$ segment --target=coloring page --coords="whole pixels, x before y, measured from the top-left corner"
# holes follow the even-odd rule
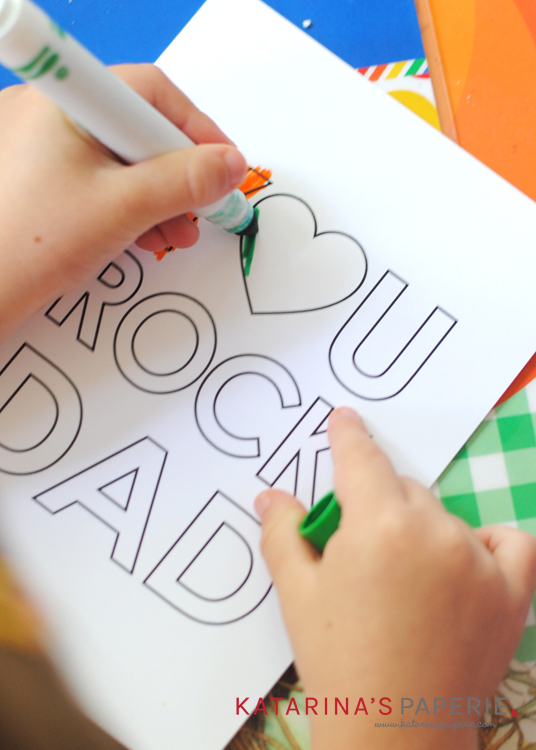
[[[70,685],[89,714],[133,750],[173,750],[179,746],[220,750],[247,717],[237,714],[236,698],[264,696],[292,660],[276,597],[259,550],[260,526],[252,506],[256,495],[269,486],[294,492],[307,508],[333,487],[326,424],[333,406],[354,406],[398,470],[431,485],[534,351],[535,204],[363,79],[357,73],[258,0],[209,0],[158,61],[166,73],[233,138],[251,162],[272,170],[272,178],[249,199],[259,211],[260,230],[252,257],[242,240],[201,220],[199,244],[160,259],[133,246],[102,270],[98,278],[41,311],[0,349],[0,468],[2,545],[49,624],[51,648]]]

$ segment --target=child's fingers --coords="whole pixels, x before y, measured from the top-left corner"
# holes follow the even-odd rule
[[[536,583],[536,539],[527,533],[505,526],[495,525],[476,529],[475,534],[486,547],[490,551],[508,582],[509,588],[519,602],[520,606],[527,605],[532,597]]]
[[[170,245],[179,248],[186,248],[190,247],[196,243],[199,237],[199,230],[196,224],[186,215],[182,215],[160,223],[158,227],[166,240],[166,246]]]
[[[153,227],[135,240],[137,246],[150,252],[159,252],[164,249],[168,245],[162,233],[158,227]]]
[[[355,512],[361,513],[367,506],[372,509],[393,499],[404,499],[404,493],[401,483],[385,453],[379,448],[370,436],[362,420],[351,408],[343,407],[333,411],[329,417],[328,430],[334,467],[334,486],[336,495],[347,517]]]
[[[242,183],[247,171],[247,165],[242,155],[233,147],[221,144],[207,144],[163,155],[129,166],[102,172],[102,179],[110,181],[106,193],[113,207],[116,226],[121,220],[125,230],[140,236],[154,226],[178,216],[215,202]]]
[[[149,63],[139,65],[119,65],[112,68],[114,72],[177,126],[182,131],[196,143],[224,143],[232,145],[234,144],[207,115],[200,111],[182,91],[175,86],[159,68]]]
[[[305,514],[305,510],[298,500],[285,492],[278,490],[267,490],[259,495],[255,502],[255,508],[262,520],[262,536],[261,549],[271,575],[283,603],[293,597],[297,589],[301,589],[310,575],[312,563],[316,562],[318,556],[310,545],[299,535],[298,528]]]
[[[199,237],[199,230],[195,223],[186,215],[181,215],[164,222],[146,232],[136,240],[136,244],[143,249],[149,250],[153,252],[157,252],[167,247],[171,246],[177,248],[188,248],[195,244]]]

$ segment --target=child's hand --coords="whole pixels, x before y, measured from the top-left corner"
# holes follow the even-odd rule
[[[1,91],[0,97],[0,340],[42,306],[100,272],[108,263],[134,241],[147,250],[160,250],[170,244],[185,248],[195,243],[199,231],[184,214],[188,211],[213,203],[241,183],[246,173],[246,161],[216,125],[202,113],[154,65],[119,66],[115,71],[198,144],[209,144],[162,156],[131,166],[120,164],[89,136],[83,136],[58,108],[29,86],[17,86]]]
[[[401,697],[412,698],[415,705],[401,717],[407,721],[480,722],[476,712],[467,715],[467,698],[479,698],[482,711],[504,674],[521,635],[536,581],[536,540],[527,534],[500,525],[473,531],[462,521],[446,512],[436,498],[415,481],[397,476],[385,454],[377,447],[356,413],[344,408],[331,413],[329,431],[334,467],[334,490],[343,510],[340,528],[328,542],[321,558],[296,532],[304,513],[302,505],[281,491],[267,490],[255,502],[263,524],[263,551],[275,583],[306,695],[319,699],[319,714],[329,697],[329,716],[312,717],[313,749],[408,748],[476,748],[476,729],[374,728],[375,722],[399,722]],[[334,697],[349,698],[351,715],[362,696],[368,709],[353,716],[333,715]],[[392,714],[381,717],[378,702],[381,697],[391,697]],[[414,711],[423,697],[430,713]],[[445,709],[440,700],[434,717],[434,698],[446,700]],[[451,715],[451,699],[457,699]]]

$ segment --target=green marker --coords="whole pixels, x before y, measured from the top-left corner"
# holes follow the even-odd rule
[[[134,163],[166,153],[191,147],[195,144],[162,114],[114,74],[87,50],[49,18],[47,14],[30,0],[0,0],[0,62],[26,81],[32,84],[57,105],[70,117],[126,163]],[[253,237],[258,231],[257,217],[252,207],[240,190],[236,189],[218,202],[206,207],[195,207],[195,213],[231,233]]]
[[[250,234],[244,236],[242,242],[242,255],[244,276],[248,276],[250,272],[252,262],[255,249],[256,239],[256,234]],[[258,207],[253,209],[257,219],[257,226],[258,228],[259,211]]]
[[[327,542],[334,532],[338,529],[341,517],[341,508],[333,492],[330,492],[315,504],[306,515],[299,527],[299,533],[308,541],[320,552],[322,552]]]

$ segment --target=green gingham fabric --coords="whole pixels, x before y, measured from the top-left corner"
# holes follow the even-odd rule
[[[461,517],[472,527],[500,523],[524,530],[536,536],[536,381],[532,381],[527,387],[491,412],[455,458],[440,478],[435,488],[447,510]],[[528,616],[524,634],[515,657],[522,661],[536,661],[536,596]]]

